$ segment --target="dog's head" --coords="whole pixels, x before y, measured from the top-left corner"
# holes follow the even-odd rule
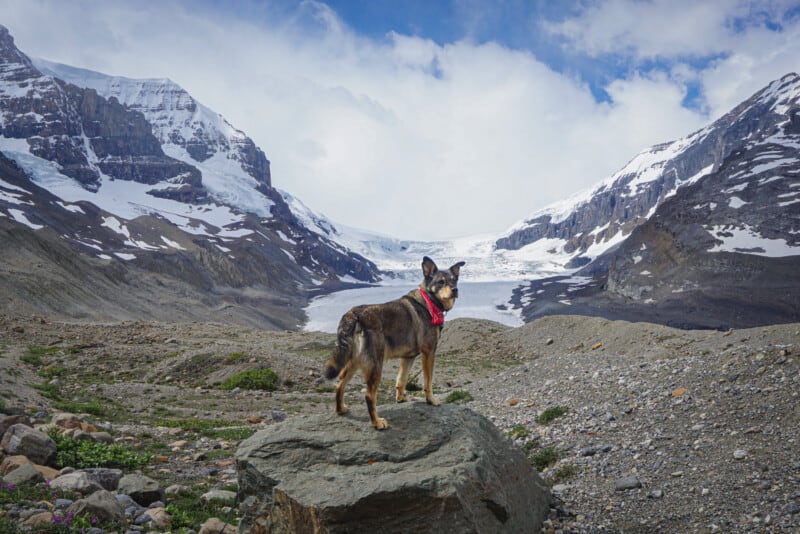
[[[422,269],[424,277],[421,287],[430,295],[436,298],[441,304],[443,310],[447,311],[453,308],[455,301],[458,296],[458,289],[457,285],[459,276],[460,268],[466,264],[462,261],[457,263],[446,270],[440,271],[437,267],[433,260],[426,256],[422,260]]]

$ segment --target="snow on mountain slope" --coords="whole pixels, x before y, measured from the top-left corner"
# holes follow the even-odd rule
[[[203,186],[215,200],[263,217],[270,217],[273,203],[260,189],[260,185],[270,186],[269,164],[263,154],[242,131],[236,129],[221,116],[194,100],[187,91],[168,79],[133,79],[108,75],[34,58],[32,62],[40,71],[78,86],[93,89],[106,98],[112,97],[130,109],[141,112],[152,126],[153,132],[167,155],[196,167],[201,171]],[[250,159],[259,160],[255,166],[249,163]]]

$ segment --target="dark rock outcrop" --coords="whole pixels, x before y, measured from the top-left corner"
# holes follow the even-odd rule
[[[242,514],[239,532],[459,532],[538,532],[548,512],[550,500],[549,490],[521,452],[485,418],[465,408],[453,405],[432,407],[420,402],[384,407],[382,412],[392,424],[388,430],[379,433],[370,426],[366,414],[342,416],[331,415],[292,419],[259,432],[241,444],[236,454]]]

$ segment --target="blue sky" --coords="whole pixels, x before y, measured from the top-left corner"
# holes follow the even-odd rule
[[[139,78],[169,77],[254,139],[272,161],[273,183],[337,222],[404,238],[435,239],[502,231],[541,208],[604,180],[647,146],[681,137],[711,122],[773,80],[800,69],[800,0],[606,0],[584,1],[506,0],[349,0],[121,1],[0,0],[2,19],[24,53],[110,74]]]

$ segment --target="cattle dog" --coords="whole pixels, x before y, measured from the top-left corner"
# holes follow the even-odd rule
[[[382,368],[385,359],[400,358],[396,384],[396,402],[406,402],[406,385],[411,366],[417,355],[421,353],[425,395],[427,403],[435,406],[439,404],[432,391],[432,379],[435,354],[444,320],[444,312],[452,309],[458,296],[457,284],[461,267],[466,264],[462,260],[446,270],[439,270],[433,260],[426,256],[422,262],[423,280],[419,287],[401,298],[382,304],[356,306],[343,315],[337,328],[337,341],[324,370],[325,377],[332,380],[337,374],[339,379],[335,392],[336,414],[347,413],[344,397],[346,386],[356,371],[360,370],[367,385],[365,399],[372,425],[379,430],[388,428],[387,420],[379,417],[376,408],[377,390],[381,381]]]

